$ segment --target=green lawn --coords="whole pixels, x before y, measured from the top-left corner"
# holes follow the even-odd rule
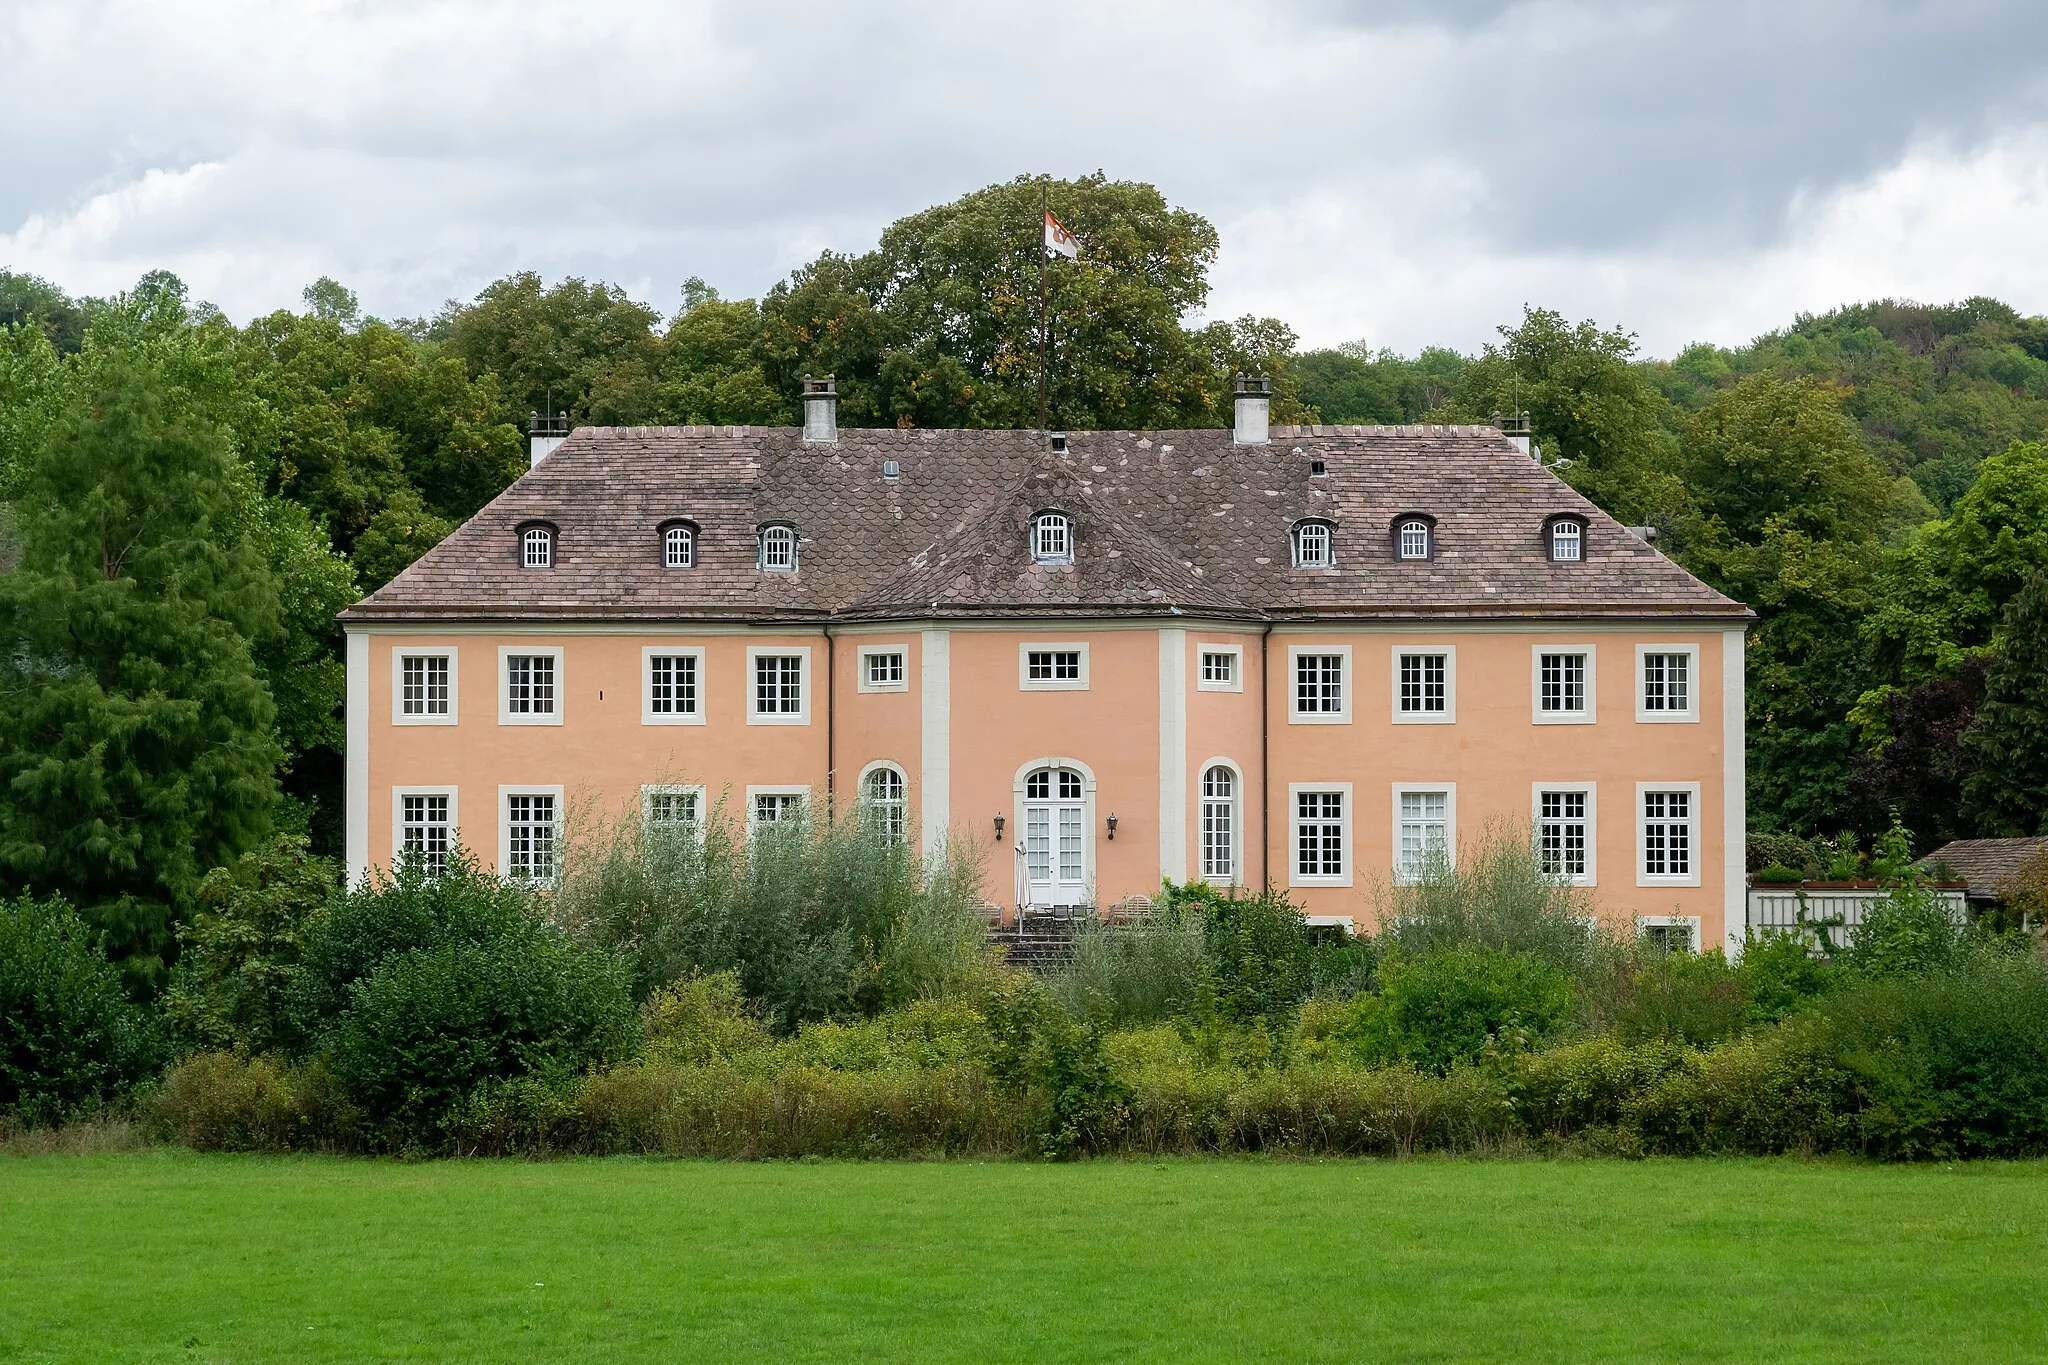
[[[966,1359],[2016,1360],[2048,1351],[2048,1166],[1913,1168],[1771,1162],[962,1164],[431,1163],[145,1155],[0,1160],[0,1360],[679,1359]]]

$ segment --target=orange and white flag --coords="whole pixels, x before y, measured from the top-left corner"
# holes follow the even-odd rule
[[[1079,247],[1077,238],[1061,224],[1048,209],[1044,219],[1044,248],[1048,253],[1061,255],[1073,259],[1078,259]]]

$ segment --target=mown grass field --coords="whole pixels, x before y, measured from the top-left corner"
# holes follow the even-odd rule
[[[995,1164],[429,1163],[145,1154],[0,1160],[0,1360],[759,1359],[1898,1360],[2020,1360],[2048,1351],[2048,1166],[1917,1168],[1776,1161]]]

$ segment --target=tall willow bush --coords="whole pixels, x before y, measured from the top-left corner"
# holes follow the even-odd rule
[[[985,957],[986,921],[979,897],[979,863],[972,850],[956,844],[928,862],[857,815],[833,821],[806,818],[745,832],[721,803],[697,826],[649,826],[633,817],[579,832],[568,847],[552,906],[559,920],[585,941],[615,953],[628,963],[634,994],[643,1001],[663,986],[699,975],[733,972],[746,996],[761,1006],[778,1032],[787,1034],[803,1021],[847,1014],[872,1014],[957,988]]]

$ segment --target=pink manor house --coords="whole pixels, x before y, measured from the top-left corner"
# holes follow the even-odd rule
[[[596,428],[537,438],[530,472],[395,580],[342,614],[348,640],[347,856],[352,879],[409,848],[432,860],[460,841],[509,879],[552,877],[566,803],[688,824],[725,806],[753,826],[858,804],[885,829],[930,848],[953,835],[991,846],[985,894],[1003,908],[1100,905],[1156,891],[1162,878],[1287,889],[1318,923],[1371,922],[1375,890],[1503,816],[1528,824],[1549,869],[1591,890],[1603,913],[1704,947],[1739,938],[1744,921],[1744,634],[1752,613],[1698,581],[1538,465],[1523,439],[1490,427],[1271,427],[1264,381],[1240,381],[1234,430],[1128,431],[838,430],[830,380],[808,383],[804,428]]]

